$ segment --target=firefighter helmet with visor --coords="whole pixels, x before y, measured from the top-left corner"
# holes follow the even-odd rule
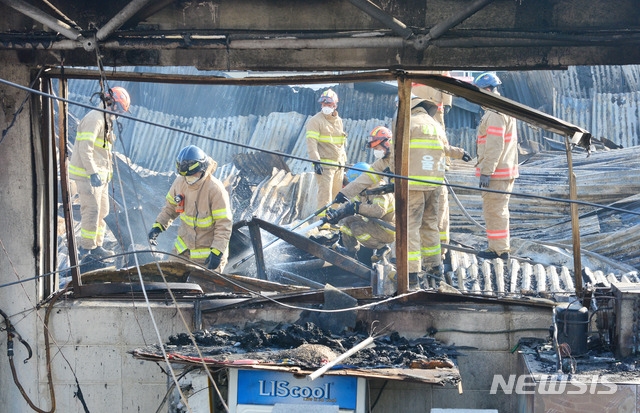
[[[323,92],[318,100],[319,103],[324,104],[333,104],[337,105],[338,101],[339,101],[338,96],[332,89],[327,89],[327,90]]]
[[[182,149],[181,149],[176,159],[176,165],[177,173],[182,176],[190,176],[202,171],[204,171],[208,168],[209,164],[207,155],[198,147],[194,145],[190,145]]]
[[[378,126],[372,130],[367,138],[367,147],[372,148],[381,145],[385,148],[389,150],[392,137],[392,132],[387,128],[383,126]]]
[[[501,80],[500,80],[496,74],[490,72],[486,72],[477,76],[474,81],[474,84],[478,87],[482,89],[489,88],[489,87],[494,88],[502,84]]]

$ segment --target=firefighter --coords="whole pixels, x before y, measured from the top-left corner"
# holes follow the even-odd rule
[[[486,259],[501,258],[505,261],[509,259],[510,246],[509,223],[509,211],[508,206],[515,179],[519,176],[516,121],[512,117],[487,109],[480,122],[477,133],[477,153],[476,176],[479,176],[479,187],[500,191],[500,193],[482,191],[483,215],[485,220],[488,243],[488,249],[479,253],[478,257]],[[480,74],[473,82],[479,88],[499,95],[498,87],[503,82],[493,73],[488,72]]]
[[[435,88],[421,84],[416,83],[412,83],[412,93],[420,98],[426,99],[436,105],[437,109],[433,117],[437,121],[445,128],[444,115],[448,113],[451,108],[453,97],[449,94]],[[447,71],[426,71],[427,74],[435,74],[450,77],[450,73]]]
[[[370,133],[367,138],[366,147],[372,150],[374,155],[375,161],[368,168],[373,172],[380,172],[393,173],[393,165],[392,132],[384,126],[376,126]],[[349,184],[340,190],[333,202],[335,204],[340,204],[346,202],[364,190],[379,185],[382,176],[374,173],[365,173],[360,175],[354,180],[349,182]]]
[[[440,123],[443,128],[445,127],[444,115],[448,113],[452,105],[452,95],[446,93],[432,87],[420,84],[412,83],[412,93],[417,96],[431,102],[437,106],[437,110],[433,118]],[[444,184],[438,188],[439,193],[438,226],[441,243],[449,244],[450,240],[449,203],[449,190]],[[444,76],[450,76],[449,71],[429,71],[428,74],[436,74]],[[446,160],[445,169],[448,170],[450,166],[450,160],[447,156]],[[442,256],[445,256],[446,250],[442,248]]]
[[[338,96],[331,88],[322,93],[318,101],[322,109],[308,121],[306,127],[306,139],[309,158],[313,161],[314,169],[318,183],[317,208],[325,207],[337,194],[342,187],[344,175],[343,167],[347,161],[346,149],[347,135],[343,129],[343,122],[337,111]],[[318,217],[322,218],[326,213],[322,212]],[[318,162],[330,163],[324,165]]]
[[[79,253],[80,257],[104,258],[113,255],[113,251],[106,250],[103,246],[106,227],[104,219],[109,214],[109,202],[108,185],[112,177],[112,150],[116,137],[113,132],[113,125],[116,115],[93,109],[79,123],[69,165],[69,178],[75,181],[79,197],[81,217],[80,230]],[[110,89],[101,103],[102,108],[116,113],[123,113],[128,111],[130,106],[130,96],[124,88],[117,86]]]
[[[449,156],[455,159],[461,159],[467,162],[472,158],[464,149],[448,145],[444,129],[432,116],[438,109],[433,103],[421,98],[412,98],[411,103],[409,165],[409,175],[412,179],[409,183],[408,210],[408,228],[413,229],[409,232],[408,251],[409,289],[418,289],[420,282],[425,282],[427,278],[442,279],[443,271],[437,212],[439,205],[440,186],[444,183],[445,157]]]
[[[222,272],[228,260],[228,248],[231,235],[233,222],[229,195],[222,182],[213,176],[217,166],[216,162],[205,154],[203,150],[193,144],[181,149],[176,159],[176,167],[178,175],[167,193],[165,205],[158,215],[148,235],[150,244],[157,245],[157,236],[169,227],[176,218],[180,217],[181,221],[174,247],[174,252],[184,256],[199,264],[203,264],[209,269]]]
[[[366,189],[349,197],[349,201],[336,210],[329,208],[326,215],[329,223],[340,226],[340,245],[336,249],[340,252],[353,256],[363,247],[370,250],[363,254],[359,254],[359,258],[366,263],[370,262],[373,250],[376,250],[376,260],[380,260],[390,251],[389,244],[395,241],[395,200],[393,191],[385,193],[375,193],[375,189],[383,182],[378,175],[370,173],[370,165],[363,162],[358,162],[345,174],[349,184],[342,190],[349,195],[353,190],[350,184],[355,182],[358,177],[365,174],[369,175],[368,179],[372,179],[377,182],[371,186],[371,193]]]

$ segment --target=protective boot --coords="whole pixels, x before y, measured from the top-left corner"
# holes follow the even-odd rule
[[[105,258],[110,257],[114,255],[114,251],[104,249],[102,246],[98,246],[90,251],[91,256],[92,256],[96,258]]]
[[[444,268],[442,265],[438,265],[431,268],[425,272],[423,282],[423,288],[435,288],[439,287],[441,281],[444,280]]]
[[[389,255],[391,251],[390,246],[386,245],[381,248],[377,249],[376,249],[375,253],[371,258],[372,263],[379,262],[387,263],[388,259],[388,255]]]
[[[351,258],[356,258],[356,252],[358,251],[351,251],[349,250],[345,247],[336,242],[331,248],[332,249],[336,252],[342,255],[347,256]]]
[[[416,291],[420,289],[419,278],[420,280],[419,273],[415,272],[413,272],[408,274],[408,282],[409,280],[408,286],[408,290],[411,291]]]

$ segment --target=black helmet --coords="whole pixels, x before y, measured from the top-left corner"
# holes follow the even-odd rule
[[[179,175],[186,176],[190,176],[207,169],[209,164],[207,155],[198,147],[193,144],[182,149],[179,153],[176,159],[176,168]]]
[[[489,72],[485,72],[476,77],[474,83],[478,88],[484,89],[489,87],[494,88],[502,84],[501,80],[498,77],[495,73]]]

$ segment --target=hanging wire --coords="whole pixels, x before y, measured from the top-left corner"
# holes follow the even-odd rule
[[[318,163],[333,166],[330,162],[315,161],[308,158],[294,155],[218,138],[213,137],[183,129],[143,119],[137,118],[134,116],[93,107],[89,105],[74,101],[36,90],[8,81],[4,79],[0,79],[0,83],[4,84],[36,94],[56,100],[83,107],[102,111],[120,117],[134,121],[147,124],[168,130],[212,141],[270,154],[284,157],[311,163]],[[428,180],[418,179],[387,172],[379,172],[357,168],[352,165],[345,165],[345,167],[362,172],[367,172],[386,177],[411,181],[435,185],[444,185],[450,187],[470,190],[474,191],[498,193],[503,194],[510,194],[511,196],[545,200],[555,202],[588,206],[636,215],[640,215],[640,211],[636,211],[584,201],[552,197],[516,192],[508,192],[474,186],[437,182]]]
[[[163,342],[158,326],[153,313],[144,283],[136,253],[134,255],[135,267],[138,273],[139,281],[149,315],[159,343]],[[104,108],[111,107],[111,102],[112,98],[106,96],[105,91],[105,86],[107,82],[99,52],[99,47],[96,47],[96,58],[100,73],[100,96],[102,100]],[[182,400],[189,412],[193,412],[182,390],[175,372],[167,356],[164,346],[160,346],[164,358],[171,377]],[[123,186],[119,171],[117,169],[120,186],[120,190],[124,205],[124,209],[127,226],[130,237],[133,241],[133,234],[131,229]],[[106,109],[103,113],[105,126],[104,129],[104,142],[106,147],[107,141],[107,136],[112,132],[110,127],[111,123],[108,117]],[[168,291],[179,315],[187,330],[189,330],[183,315],[180,310],[172,290],[169,287]],[[163,273],[160,271],[163,281],[168,285]],[[118,167],[118,163],[114,161],[116,168]],[[209,372],[209,377],[213,380]]]

